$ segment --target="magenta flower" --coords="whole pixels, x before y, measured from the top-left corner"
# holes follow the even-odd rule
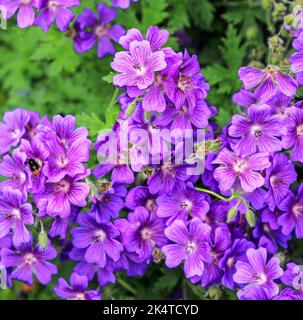
[[[129,52],[122,52],[116,53],[115,58],[111,65],[113,69],[120,73],[114,77],[114,84],[121,87],[126,86],[136,86],[140,89],[145,89],[151,85],[154,81],[155,77],[155,72],[163,70],[166,66],[164,52],[160,51],[156,52],[152,52],[151,47],[149,42],[145,40],[141,41],[134,40],[130,43],[130,47]]]
[[[270,210],[274,210],[276,206],[278,207],[289,192],[290,186],[293,183],[297,180],[297,174],[295,170],[294,165],[289,161],[287,156],[280,153],[276,153],[273,157],[272,166],[266,169],[266,173],[265,186],[269,189],[264,200],[268,203]]]
[[[57,273],[57,266],[47,261],[52,260],[56,257],[57,253],[55,249],[51,246],[47,246],[46,249],[41,249],[38,245],[34,248],[32,247],[32,238],[29,242],[23,243],[14,251],[7,249],[1,249],[1,263],[7,268],[13,267],[13,271],[11,275],[12,279],[21,281],[31,286],[33,285],[33,274],[35,274],[38,280],[41,284],[46,285],[52,281],[52,275]]]
[[[11,229],[13,232],[13,237],[12,237],[14,246],[18,246],[22,243],[30,241],[30,234],[26,227],[28,225],[33,225],[34,219],[32,213],[32,205],[28,203],[23,203],[22,195],[19,190],[13,190],[6,187],[2,192],[0,200],[0,238],[2,238],[10,233]]]
[[[294,79],[290,76],[282,73],[274,67],[268,67],[263,70],[258,69],[253,67],[243,67],[239,69],[238,74],[244,85],[244,89],[249,90],[257,87],[254,93],[255,98],[261,99],[264,101],[272,97],[278,90],[287,96],[291,97],[295,95],[298,85]]]
[[[20,109],[16,109],[16,110],[5,112],[3,118],[4,122],[0,122],[0,155],[6,154],[10,149],[11,147],[15,147],[19,144],[21,139],[26,131],[26,126],[30,119],[29,114],[26,110]]]
[[[10,19],[15,13],[19,8],[19,11],[17,17],[17,23],[20,28],[25,28],[30,26],[34,24],[35,18],[35,8],[39,9],[40,7],[40,0],[0,0],[0,4],[2,7],[3,5],[6,10],[6,14],[3,19]]]
[[[236,264],[236,272],[233,277],[234,281],[239,284],[245,284],[248,286],[257,286],[266,290],[270,297],[274,296],[279,293],[279,288],[274,280],[279,279],[283,275],[283,271],[280,267],[280,262],[278,258],[271,258],[267,263],[267,252],[265,248],[260,247],[259,249],[248,249],[246,254],[247,256],[248,262],[238,261]],[[241,295],[241,291],[237,296]]]
[[[80,0],[40,0],[41,3],[39,7],[42,10],[35,20],[35,24],[40,26],[43,31],[47,32],[54,21],[55,21],[57,26],[61,32],[65,32],[67,29],[70,23],[75,17],[74,13],[67,8],[71,7],[75,7],[80,5]]]
[[[298,161],[303,162],[303,110],[298,108],[294,108],[291,113],[289,121],[287,126],[287,130],[288,130],[287,134],[283,139],[283,145],[285,149],[289,149],[292,148],[291,155],[291,160],[294,161]]]
[[[116,51],[112,41],[118,42],[121,36],[125,34],[125,30],[122,26],[118,24],[112,25],[111,22],[115,19],[116,15],[116,11],[107,7],[104,4],[100,3],[97,10],[98,12],[98,17],[95,12],[87,8],[84,9],[83,13],[79,15],[75,23],[75,27],[77,31],[77,35],[74,39],[75,50],[80,53],[85,52],[91,50],[93,46],[97,43],[98,45],[98,58],[102,58],[106,55],[113,55]]]
[[[281,122],[278,116],[271,114],[271,107],[267,105],[253,105],[247,109],[247,118],[240,115],[233,116],[232,120],[232,124],[229,128],[229,136],[240,139],[235,148],[241,156],[246,157],[257,152],[266,152],[273,153],[281,150],[282,147],[280,138],[283,132],[281,129]]]
[[[230,151],[225,147],[219,154],[216,159],[211,163],[221,165],[215,169],[214,174],[214,178],[219,182],[219,186],[222,191],[227,191],[235,187],[235,182],[239,181],[242,188],[244,192],[253,192],[257,188],[263,186],[265,181],[262,175],[258,172],[270,167],[269,156],[267,153],[258,153],[246,158],[243,158]]]
[[[207,213],[209,210],[209,204],[206,200],[204,194],[198,191],[194,187],[186,186],[185,183],[180,183],[175,187],[170,195],[163,195],[158,197],[157,200],[158,207],[157,211],[157,215],[161,218],[167,218],[167,225],[171,225],[175,220],[181,220],[185,222],[191,217],[198,217],[202,221],[204,221]]]
[[[165,264],[169,268],[174,268],[181,264],[185,260],[184,268],[185,276],[188,278],[196,276],[202,276],[204,269],[204,262],[211,262],[210,247],[208,243],[208,239],[210,235],[211,228],[207,224],[203,224],[199,218],[193,218],[190,222],[188,228],[182,220],[176,220],[165,230],[165,234],[169,240],[175,243],[173,244],[169,244],[163,247],[162,250],[166,258]]]
[[[58,283],[54,290],[57,296],[63,299],[70,300],[100,300],[102,295],[96,290],[88,290],[88,280],[86,276],[80,275],[76,273],[72,273],[70,280],[70,286],[64,278],[59,278]]]

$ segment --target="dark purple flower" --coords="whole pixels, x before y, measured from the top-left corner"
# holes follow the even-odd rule
[[[279,291],[279,286],[273,281],[279,278],[283,275],[283,271],[280,267],[280,263],[279,259],[275,257],[270,259],[267,263],[267,252],[265,248],[260,247],[259,249],[253,249],[251,248],[247,250],[247,256],[248,262],[238,261],[236,264],[236,272],[233,277],[234,281],[239,284],[247,284],[247,286],[258,286],[265,289],[270,297],[275,296]]]
[[[98,190],[96,195],[92,198],[92,207],[91,211],[96,213],[96,219],[98,223],[104,220],[110,220],[110,218],[118,218],[119,214],[121,210],[124,206],[124,202],[123,198],[127,195],[127,191],[124,185],[113,183],[111,183],[106,180],[102,180],[97,182],[97,186]]]
[[[280,118],[276,115],[272,115],[271,108],[269,105],[253,105],[247,109],[247,118],[240,115],[234,115],[232,119],[232,125],[230,126],[228,131],[230,136],[240,139],[235,148],[241,156],[246,157],[257,152],[266,152],[273,153],[281,150],[282,147],[280,138],[282,134]]]
[[[237,261],[247,262],[247,258],[246,253],[249,248],[253,248],[255,247],[253,243],[249,241],[244,238],[240,239],[236,239],[231,247],[226,250],[222,258],[219,263],[219,267],[225,272],[222,279],[222,284],[229,288],[229,289],[234,290],[235,284],[233,280],[233,276],[236,271],[236,266]]]
[[[72,273],[70,280],[70,286],[64,278],[59,278],[58,283],[54,290],[57,296],[63,299],[70,300],[101,300],[101,294],[96,290],[88,290],[88,280],[86,276],[80,275],[76,273]]]
[[[272,166],[266,169],[265,187],[269,189],[266,195],[265,200],[269,207],[272,211],[281,204],[281,202],[286,196],[289,192],[290,185],[297,180],[297,174],[295,170],[294,165],[289,161],[287,156],[280,153],[276,153],[273,157]]]
[[[284,272],[283,276],[281,278],[281,282],[286,285],[289,286],[293,287],[298,285],[298,288],[295,289],[302,289],[303,270],[302,266],[297,265],[294,263],[287,263],[287,268]]]
[[[31,182],[29,178],[29,170],[26,166],[26,158],[27,158],[26,154],[18,149],[15,149],[12,154],[12,156],[7,155],[3,157],[2,161],[0,164],[0,176],[10,178],[1,182],[0,183],[0,190],[6,187],[11,187],[12,189],[16,189],[21,191],[24,198],[26,198],[28,188],[32,187],[31,186]]]
[[[120,228],[118,227],[121,233],[123,233],[123,241],[126,248],[128,252],[135,252],[138,256],[138,262],[141,262],[150,258],[152,254],[154,247],[156,246],[160,248],[167,243],[167,239],[164,234],[165,224],[163,219],[160,219],[153,213],[148,212],[144,207],[137,207],[134,212],[128,214],[127,218],[127,222],[123,223],[119,223]]]
[[[116,15],[116,11],[107,7],[101,3],[97,7],[98,17],[95,12],[87,8],[84,9],[83,13],[79,15],[76,21],[75,26],[77,31],[77,35],[74,39],[75,50],[80,53],[85,52],[91,50],[93,46],[97,43],[98,45],[98,58],[102,58],[107,55],[113,55],[116,51],[112,41],[118,42],[120,37],[125,34],[125,30],[122,26],[118,24],[112,25],[111,22],[115,19]]]
[[[21,139],[26,131],[26,126],[30,119],[29,114],[26,110],[20,109],[16,109],[16,110],[5,112],[3,118],[4,122],[0,122],[0,155],[8,153],[11,147],[15,147],[19,144]]]
[[[283,139],[283,145],[285,149],[292,149],[291,154],[291,160],[294,161],[299,161],[303,162],[303,110],[298,108],[294,108],[291,113],[290,118],[288,122],[287,129],[287,134]]]
[[[136,188],[130,189],[128,193],[126,198],[125,205],[129,209],[134,211],[138,206],[144,207],[152,213],[153,211],[154,213],[157,208],[157,206],[155,196],[150,194],[148,187],[142,186],[137,186]]]
[[[180,183],[175,187],[170,195],[163,195],[157,198],[158,209],[157,210],[157,216],[167,219],[167,225],[170,225],[174,221],[179,219],[185,222],[191,217],[198,217],[201,221],[205,221],[206,214],[209,210],[209,203],[207,202],[203,193],[198,191],[194,188],[184,183]]]
[[[296,237],[300,239],[303,238],[303,184],[301,184],[299,188],[296,196],[290,192],[288,196],[283,200],[279,207],[284,212],[278,219],[278,223],[281,225],[283,234],[290,235],[294,229]]]
[[[79,216],[77,220],[80,226],[76,227],[71,230],[71,234],[73,235],[73,245],[77,248],[82,249],[86,249],[85,254],[85,260],[90,263],[94,263],[98,264],[102,268],[104,268],[107,262],[108,258],[118,261],[123,248],[122,244],[116,240],[120,233],[114,225],[109,222],[103,221],[102,223],[98,223],[95,218],[93,214],[88,212]]]
[[[34,225],[34,219],[32,213],[32,205],[28,203],[23,203],[22,195],[20,191],[6,188],[1,192],[0,205],[0,238],[2,238],[7,235],[8,235],[11,230],[13,231],[13,240],[14,246],[18,246],[22,243],[30,241],[30,232],[26,229],[26,225]]]
[[[41,12],[35,20],[35,25],[39,25],[43,31],[47,32],[54,21],[55,21],[57,26],[61,32],[65,32],[67,29],[70,23],[74,18],[75,16],[73,12],[67,8],[71,7],[75,7],[80,5],[80,0],[41,0],[40,2],[39,8]]]
[[[244,89],[249,90],[257,87],[254,93],[254,97],[264,100],[271,98],[278,90],[287,96],[291,97],[295,95],[298,85],[294,79],[290,76],[282,73],[276,68],[271,66],[266,68],[263,71],[253,67],[243,67],[239,69],[238,74],[244,85]]]
[[[34,248],[32,247],[32,238],[29,242],[23,243],[14,251],[7,249],[1,249],[1,261],[3,265],[7,268],[14,267],[13,271],[11,275],[12,279],[21,281],[31,286],[33,285],[33,274],[35,274],[38,280],[41,284],[46,285],[52,281],[52,275],[57,273],[57,266],[47,261],[49,260],[53,260],[57,254],[55,249],[49,245],[45,249],[41,249],[38,245]]]
[[[35,18],[35,12],[34,8],[39,8],[39,6],[40,0],[0,0],[0,5],[4,7],[6,10],[6,14],[3,19],[10,19],[15,13],[19,8],[18,16],[17,14],[17,23],[20,28],[25,28],[30,26],[34,24]]]
[[[196,276],[202,276],[204,269],[204,264],[211,261],[210,253],[211,249],[208,242],[211,229],[207,224],[203,224],[199,218],[193,218],[190,222],[188,228],[182,220],[176,220],[164,231],[167,238],[175,243],[169,244],[163,247],[162,250],[166,258],[165,264],[169,268],[174,268],[181,264],[185,260],[184,268],[185,276],[189,278]]]
[[[266,153],[258,153],[246,158],[238,156],[230,151],[226,148],[224,148],[217,157],[212,163],[222,165],[215,169],[214,173],[214,177],[219,183],[221,191],[228,191],[233,187],[238,179],[244,192],[252,192],[256,189],[264,185],[264,179],[262,175],[258,171],[263,170],[267,168],[271,165],[269,161],[269,155]]]
[[[86,173],[77,175],[74,177],[65,176],[63,179],[58,182],[46,182],[44,192],[38,196],[38,207],[41,200],[42,201],[47,201],[46,209],[46,213],[51,216],[59,216],[63,218],[70,216],[71,212],[71,206],[86,207],[86,199],[89,193],[90,189],[89,185],[84,182],[80,182],[89,174],[89,170]]]

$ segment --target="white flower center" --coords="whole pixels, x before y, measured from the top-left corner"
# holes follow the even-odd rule
[[[94,238],[97,242],[102,241],[106,238],[106,234],[103,230],[99,229],[101,230],[97,230],[94,235]]]
[[[191,241],[187,243],[186,248],[186,253],[189,255],[193,254],[196,250],[197,246],[198,245],[194,242]]]
[[[303,124],[302,124],[298,126],[297,129],[297,135],[299,136],[303,136]]]
[[[180,202],[180,206],[182,210],[187,210],[185,211],[190,212],[192,208],[192,203],[191,201],[186,199],[187,200],[184,200]]]
[[[17,219],[20,219],[21,217],[21,213],[19,209],[15,208],[14,208],[11,213],[11,215]]]
[[[61,168],[65,168],[68,164],[68,159],[64,156],[62,156],[58,158],[56,164],[57,162],[57,165]]]
[[[297,217],[299,217],[303,215],[303,205],[299,204],[295,204],[292,209],[293,214]]]
[[[142,239],[146,240],[150,240],[152,237],[152,233],[150,229],[149,228],[145,228],[141,230],[141,233]]]
[[[256,137],[260,137],[262,134],[262,129],[260,125],[253,125],[251,128],[251,130],[252,134]]]
[[[35,257],[32,253],[29,253],[24,256],[24,260],[25,264],[27,264],[31,266],[36,263],[37,259]]]
[[[255,277],[256,279],[256,283],[260,285],[264,285],[267,281],[267,275],[262,273],[261,274],[257,274]]]

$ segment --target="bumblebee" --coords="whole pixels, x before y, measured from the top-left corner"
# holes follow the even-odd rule
[[[30,169],[33,174],[39,174],[41,172],[41,168],[38,162],[32,159],[29,160],[29,165]]]

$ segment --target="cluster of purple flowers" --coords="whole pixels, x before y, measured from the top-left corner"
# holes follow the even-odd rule
[[[145,38],[138,29],[132,29],[121,37],[114,35],[120,26],[103,27],[115,16],[112,10],[100,5],[98,9],[99,17],[87,9],[76,21],[82,33],[77,44],[82,51],[88,50],[98,40],[101,48],[97,54],[114,53],[109,39],[116,39],[125,50],[116,54],[111,66],[116,72],[113,78],[114,85],[124,91],[118,99],[121,109],[111,132],[120,139],[116,146],[111,145],[108,134],[100,133],[94,150],[106,160],[97,166],[89,178],[90,172],[84,165],[89,159],[90,144],[85,127],[76,129],[73,116],[55,116],[52,122],[36,113],[19,109],[6,113],[0,126],[0,153],[3,157],[0,166],[0,175],[6,178],[0,184],[0,237],[1,263],[9,269],[9,279],[22,281],[31,285],[34,273],[38,281],[46,286],[57,271],[57,267],[49,261],[55,259],[56,251],[52,246],[50,238],[58,237],[73,242],[67,256],[76,263],[69,284],[61,277],[54,291],[62,299],[101,299],[101,291],[88,289],[89,281],[97,280],[100,287],[116,282],[116,273],[123,270],[130,276],[142,276],[150,264],[164,261],[166,266],[171,269],[182,266],[185,277],[195,284],[206,288],[220,285],[236,291],[240,300],[303,300],[303,291],[300,282],[303,276],[302,268],[291,261],[280,249],[287,250],[291,239],[303,239],[303,186],[298,182],[303,160],[303,115],[302,102],[294,98],[299,85],[301,53],[296,53],[291,57],[292,69],[298,75],[296,80],[276,67],[270,66],[262,70],[252,67],[240,68],[239,75],[244,87],[234,96],[234,102],[243,107],[243,112],[234,116],[221,133],[216,134],[217,125],[210,120],[216,115],[216,108],[206,101],[209,87],[201,73],[197,56],[178,52],[166,46],[169,36],[168,32],[152,26],[148,29]],[[153,139],[158,130],[192,132],[194,163],[204,162],[205,170],[193,171],[193,163],[187,158],[177,159],[184,145],[175,139],[168,144],[169,137],[164,135],[160,143],[160,152],[153,144]],[[37,246],[35,242],[35,220],[40,222],[42,226]],[[102,29],[100,38],[88,31],[87,26]],[[116,162],[110,161],[107,145],[116,151]],[[51,224],[48,231],[43,230],[43,222],[51,217]],[[206,140],[201,143],[198,133],[203,128]],[[127,145],[121,142],[127,124]],[[300,50],[300,34],[293,45]],[[284,271],[279,256],[284,255],[286,266]],[[87,206],[89,192],[91,203]],[[33,200],[28,204],[29,194]]]

